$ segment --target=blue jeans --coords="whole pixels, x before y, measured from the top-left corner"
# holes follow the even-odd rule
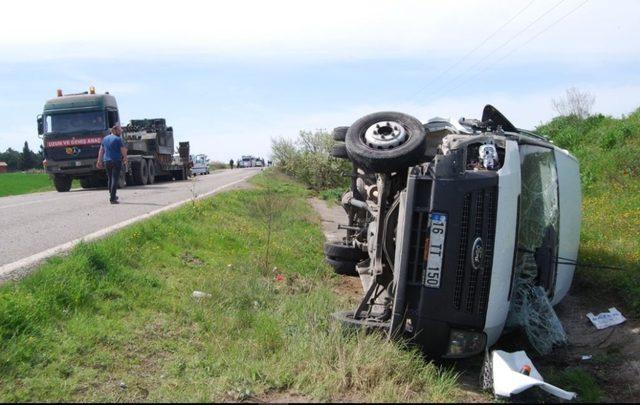
[[[118,187],[119,179],[122,167],[122,162],[119,160],[111,160],[105,162],[107,172],[108,180],[108,187],[110,195],[110,201],[115,201],[117,197],[116,196],[116,192]]]

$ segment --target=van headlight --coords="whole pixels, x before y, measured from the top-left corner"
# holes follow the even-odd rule
[[[455,358],[468,357],[480,353],[485,350],[486,342],[486,335],[481,332],[477,332],[453,329],[451,329],[449,340],[449,344],[447,352],[443,358]]]

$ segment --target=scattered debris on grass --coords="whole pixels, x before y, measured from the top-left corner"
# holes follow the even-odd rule
[[[208,293],[199,291],[193,291],[192,296],[194,298],[200,299],[201,298],[208,298],[212,297],[212,295]]]
[[[590,313],[586,315],[596,328],[600,330],[616,325],[620,324],[626,321],[626,318],[614,307],[610,308],[608,312],[604,312],[597,315]]]
[[[536,386],[553,395],[566,400],[571,400],[577,397],[576,393],[563,390],[557,387],[545,382],[531,360],[524,351],[510,353],[499,350],[492,351],[492,373],[493,389],[496,396],[509,397],[513,394],[517,394]]]

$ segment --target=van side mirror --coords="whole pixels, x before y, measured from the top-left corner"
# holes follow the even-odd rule
[[[44,134],[44,123],[43,116],[38,114],[37,119],[38,135],[41,136]]]

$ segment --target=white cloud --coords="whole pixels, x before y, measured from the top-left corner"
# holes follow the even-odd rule
[[[401,111],[412,115],[424,122],[430,118],[437,116],[455,119],[462,117],[480,118],[485,104],[491,104],[503,112],[518,128],[532,129],[555,116],[551,106],[551,99],[564,94],[565,88],[558,88],[523,94],[491,93],[480,95],[455,95],[437,100],[429,104],[403,103],[392,105],[360,105],[340,110],[325,110],[310,114],[301,115],[273,112],[263,114],[259,123],[244,122],[242,128],[236,128],[233,142],[222,142],[224,137],[219,138],[209,135],[196,138],[195,146],[208,151],[210,155],[219,159],[249,153],[268,155],[270,146],[270,139],[276,137],[295,138],[299,130],[331,129],[337,126],[349,125],[362,116],[377,111],[392,110]],[[587,86],[580,87],[594,94],[597,98],[593,113],[601,113],[618,117],[623,114],[627,114],[638,108],[637,96],[640,92],[640,85],[619,87]]]
[[[27,0],[13,3],[5,9],[0,30],[0,49],[5,60],[56,58],[132,58],[148,56],[199,54],[211,57],[266,58],[328,59],[377,58],[414,55],[436,59],[463,54],[472,49],[525,6],[530,0],[477,2],[470,0],[450,2],[435,1],[327,0],[310,2],[297,0],[247,1],[198,1],[162,2],[113,0],[106,4],[76,0],[41,2]],[[639,57],[630,44],[640,41],[637,18],[640,13],[640,2],[629,0],[591,0],[565,20],[550,29],[519,52],[518,57],[570,59],[578,57],[596,61],[606,55],[614,57]],[[557,0],[538,0],[473,56],[478,57],[496,49],[556,4]],[[580,4],[584,0],[564,0],[561,4],[496,54],[515,49]]]

